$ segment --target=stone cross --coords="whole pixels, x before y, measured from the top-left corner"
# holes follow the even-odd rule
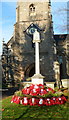
[[[43,84],[43,78],[45,77],[41,75],[40,72],[39,58],[39,47],[40,39],[40,35],[38,31],[37,32],[37,28],[33,34],[33,43],[35,43],[35,72],[34,76],[32,76],[31,80],[32,78],[32,83],[35,84]]]
[[[39,48],[40,36],[38,31],[36,29],[33,35],[33,43],[35,43],[35,74],[40,74],[40,70],[39,61]]]

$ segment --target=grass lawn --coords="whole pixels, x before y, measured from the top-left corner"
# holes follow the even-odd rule
[[[2,120],[69,120],[69,101],[66,103],[62,105],[47,106],[28,106],[30,105],[26,106],[18,104],[12,103],[10,101],[12,97],[11,95],[10,97],[8,97],[5,99],[3,99],[2,104]]]

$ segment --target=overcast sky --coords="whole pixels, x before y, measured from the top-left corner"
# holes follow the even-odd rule
[[[1,0],[0,5],[0,54],[2,50],[2,41],[3,37],[6,43],[9,39],[10,39],[13,34],[14,29],[13,25],[15,24],[16,20],[16,0]],[[66,26],[67,24],[67,11],[64,9],[67,9],[67,0],[62,0],[64,2],[61,2],[61,0],[50,0],[52,1],[52,8],[53,22],[54,33],[57,34],[66,34],[67,32]],[[27,0],[22,0],[25,1]],[[45,0],[41,0],[43,1]]]

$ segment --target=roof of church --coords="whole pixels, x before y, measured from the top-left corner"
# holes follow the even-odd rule
[[[14,38],[13,40],[13,35],[7,43],[7,44],[11,44],[9,43],[13,42]]]
[[[55,36],[54,34],[54,38],[57,42],[58,41],[64,40],[63,41],[66,39],[67,35],[67,34],[56,34]]]

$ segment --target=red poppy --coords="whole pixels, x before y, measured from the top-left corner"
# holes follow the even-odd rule
[[[56,100],[54,103],[54,100],[51,99],[51,101],[50,99],[51,105],[55,105],[56,104]]]
[[[22,93],[25,94],[26,94],[27,88],[23,88],[25,89],[22,89]]]
[[[30,88],[28,87],[23,89],[22,88],[22,93],[27,95],[30,94]]]
[[[58,104],[63,104],[64,102],[61,97],[60,97],[56,98],[57,105]]]
[[[13,96],[11,100],[11,103],[13,103],[15,98],[17,97],[15,96]]]
[[[45,105],[48,106],[52,105],[52,102],[50,98],[47,98],[45,101]]]
[[[41,88],[44,89],[44,85],[40,84],[38,85],[40,89]]]
[[[62,96],[61,98],[65,103],[67,100],[65,96]]]
[[[55,91],[53,89],[48,87],[48,88],[46,89],[48,93],[50,90],[53,94]]]
[[[38,99],[36,98],[31,98],[29,101],[29,105],[33,106],[34,105],[38,105]]]
[[[20,97],[18,97],[15,103],[18,104],[20,104]]]
[[[40,94],[38,95],[43,95],[49,93],[44,89],[40,89]]]
[[[51,98],[52,102],[53,105],[57,104],[56,97],[53,97]]]
[[[39,106],[43,106],[45,104],[45,100],[43,98],[39,98],[38,105]]]
[[[15,96],[12,98],[13,102],[14,103],[19,104],[20,102],[20,97],[16,96]]]
[[[31,84],[29,88],[30,88],[30,90],[34,89],[34,84]]]
[[[40,92],[40,88],[36,88],[38,89],[33,89],[30,91],[30,95],[34,96],[39,95]]]
[[[30,104],[29,103],[29,99],[26,97],[25,97],[21,100],[21,104],[26,105]]]

